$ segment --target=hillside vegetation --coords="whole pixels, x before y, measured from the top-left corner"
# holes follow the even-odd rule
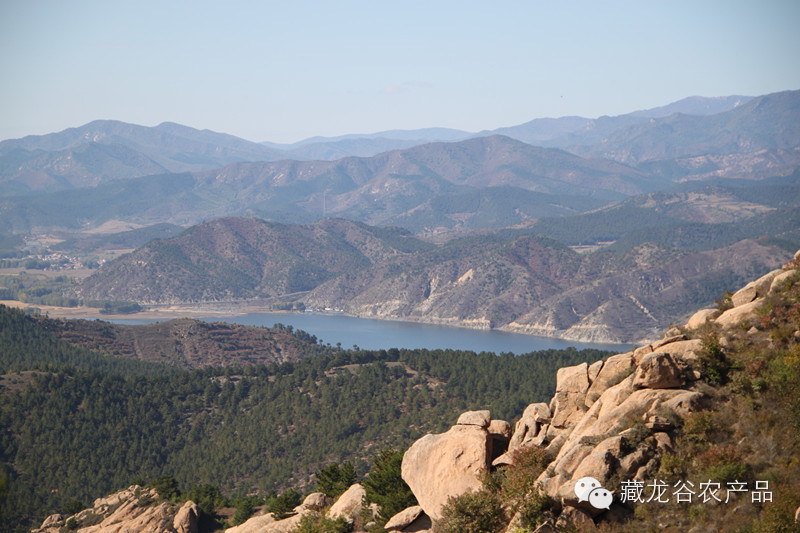
[[[25,530],[76,500],[86,502],[134,482],[170,475],[187,491],[195,485],[212,484],[232,496],[312,487],[314,472],[333,462],[351,460],[362,474],[381,449],[403,447],[427,431],[437,431],[461,410],[487,404],[510,418],[518,415],[530,398],[544,398],[553,393],[555,368],[587,359],[594,360],[607,354],[599,351],[552,350],[518,356],[443,350],[340,351],[309,345],[297,362],[243,365],[242,358],[226,362],[237,365],[190,371],[134,359],[104,356],[57,339],[50,331],[56,330],[63,339],[72,339],[71,323],[30,319],[20,312],[0,306],[0,357],[4,374],[0,383],[0,452],[3,484],[2,521],[14,530]],[[159,334],[152,327],[147,336]],[[171,333],[164,331],[165,343]]]

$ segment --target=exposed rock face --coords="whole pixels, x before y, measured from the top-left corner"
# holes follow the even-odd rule
[[[764,299],[758,299],[727,310],[718,317],[714,322],[719,325],[725,327],[732,327],[747,319],[751,318],[755,315],[755,311],[764,303]]]
[[[751,302],[757,298],[757,293],[755,285],[755,282],[752,282],[747,285],[732,295],[731,300],[734,306],[737,307],[747,303]]]
[[[796,269],[785,266],[786,270],[780,269],[774,270],[758,279],[749,283],[732,295],[731,300],[733,308],[727,310],[711,321],[722,327],[733,327],[746,320],[753,318],[757,309],[764,303],[764,298],[773,293],[785,283],[796,276]]]
[[[80,533],[137,533],[141,532],[164,533],[197,533],[197,506],[192,502],[186,502],[180,509],[170,502],[154,503],[159,498],[155,490],[132,486],[108,497],[97,499],[92,508],[86,509],[70,517],[63,517],[59,515],[52,515],[45,520],[40,529],[34,531],[41,533],[58,533],[70,520],[74,520]],[[88,522],[94,524],[81,527]],[[103,519],[97,524],[98,516]]]
[[[585,362],[576,366],[558,369],[556,391],[550,405],[553,412],[552,426],[561,428],[570,427],[582,414],[582,408],[590,383],[588,377],[588,366]]]
[[[791,278],[795,275],[795,271],[792,270],[788,271],[783,271],[774,277],[769,289],[768,294],[774,293],[778,289]]]
[[[643,357],[636,370],[634,375],[633,384],[634,388],[666,389],[681,386],[684,382],[683,373],[669,353],[660,351],[648,354]]]
[[[511,425],[507,421],[501,420],[492,420],[488,428],[488,431],[491,435],[501,437],[507,440],[511,438],[512,434]]]
[[[545,403],[536,403],[528,406],[523,413],[522,417],[517,423],[509,444],[509,452],[521,447],[534,439],[541,433],[540,429],[542,425],[549,424],[551,420],[551,413],[549,405]]]
[[[385,525],[384,528],[389,531],[400,531],[407,527],[420,517],[423,513],[422,507],[418,505],[417,506],[413,506],[401,511],[389,519]]]
[[[296,514],[283,520],[276,520],[271,513],[252,517],[244,523],[237,526],[226,529],[226,533],[288,533],[294,530],[298,526],[304,515],[315,512],[321,511],[331,503],[331,499],[322,493],[318,492],[308,495],[300,505],[294,509]]]
[[[695,329],[701,326],[709,321],[714,319],[719,315],[719,311],[716,309],[701,309],[694,314],[689,320],[686,325],[691,329]]]
[[[489,410],[482,410],[480,411],[469,411],[460,415],[457,421],[457,425],[474,425],[483,428],[488,428],[491,420],[491,416]]]
[[[489,468],[491,441],[489,433],[483,427],[472,425],[455,425],[446,433],[435,435],[427,435],[413,444],[405,454],[402,462],[401,475],[411,489],[425,513],[435,521],[441,518],[441,510],[449,497],[479,490],[482,485],[479,477]]]
[[[259,516],[251,518],[241,525],[225,530],[225,533],[289,533],[295,530],[298,526],[304,515],[313,512],[308,509],[304,509],[303,511],[288,518],[276,521],[271,514]]]
[[[293,510],[296,512],[301,512],[305,510],[319,511],[323,509],[331,503],[331,500],[328,496],[321,492],[315,492],[308,495],[300,505]]]
[[[225,533],[258,533],[264,531],[268,527],[277,522],[270,512],[269,514],[256,516],[252,517],[242,524],[226,529]]]
[[[433,533],[433,524],[431,520],[427,515],[423,513],[417,518],[412,522],[399,531],[401,531],[404,533]]]
[[[362,510],[362,503],[366,493],[365,488],[360,484],[354,484],[345,491],[330,508],[328,512],[328,517],[334,519],[344,517],[348,522],[352,523],[360,514]]]
[[[40,531],[45,530],[52,527],[60,527],[64,519],[63,515],[57,513],[49,516],[45,519],[41,526]]]
[[[590,387],[585,398],[585,406],[590,407],[603,391],[622,380],[633,371],[634,367],[633,352],[614,355],[605,360]]]
[[[173,527],[177,533],[197,533],[198,530],[200,511],[197,505],[194,502],[188,501],[180,508],[173,521]]]

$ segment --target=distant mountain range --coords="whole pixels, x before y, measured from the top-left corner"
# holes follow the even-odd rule
[[[243,162],[208,171],[111,181],[92,187],[0,199],[0,232],[16,232],[59,227],[76,229],[118,218],[144,224],[168,222],[184,225],[219,216],[246,215],[285,221],[304,222],[334,215],[375,224],[403,224],[414,231],[432,231],[439,227],[449,229],[460,225],[494,227],[518,223],[537,216],[575,213],[628,195],[661,188],[660,182],[637,170],[612,161],[581,158],[560,150],[534,147],[505,137],[492,136],[451,143],[434,143],[366,158],[347,158],[336,161],[311,161]],[[519,192],[520,208],[511,214],[503,204],[477,203],[469,194],[487,190],[489,196],[508,195],[509,188]],[[448,203],[450,213],[438,221],[424,214],[431,202]]]
[[[613,117],[606,116],[595,119],[580,117],[540,118],[519,125],[472,133],[467,131],[444,128],[432,128],[412,130],[392,130],[369,134],[355,134],[332,137],[314,137],[291,144],[261,143],[269,147],[288,151],[296,158],[319,159],[318,155],[327,151],[333,154],[363,156],[376,155],[365,153],[365,147],[372,143],[385,149],[399,149],[430,142],[454,142],[478,136],[503,135],[529,144],[565,148],[575,143],[576,138],[593,138],[654,118],[663,118],[676,113],[692,115],[710,115],[729,111],[749,101],[752,97],[735,95],[724,97],[690,97],[664,106]]]
[[[22,245],[17,235],[48,233],[64,240],[49,249],[97,257],[94,251],[137,249],[101,267],[74,295],[89,300],[183,303],[261,298],[343,309],[350,314],[503,329],[596,341],[626,341],[643,338],[725,290],[785,260],[800,244],[800,90],[755,97],[691,98],[667,106],[616,117],[541,119],[514,127],[476,134],[438,128],[308,140],[289,146],[267,145],[169,123],[150,128],[103,120],[55,134],[0,142],[0,241],[14,254]],[[356,150],[375,155],[338,157]]]
[[[665,189],[680,181],[731,177],[753,179],[789,175],[800,167],[800,90],[755,98],[691,99],[655,110],[593,120],[569,118],[535,121],[518,127],[515,135],[556,136],[571,148],[538,147],[501,135],[480,136],[453,142],[433,142],[367,157],[347,157],[331,161],[303,161],[279,158],[287,153],[225,135],[167,124],[151,128],[102,121],[61,133],[0,142],[0,232],[15,233],[63,227],[78,230],[118,219],[145,225],[167,222],[186,226],[220,216],[250,216],[302,224],[333,215],[377,225],[401,225],[416,233],[471,230],[534,223],[538,218],[576,214],[631,195]],[[712,115],[671,114],[664,118],[647,118],[647,114],[660,116],[679,109],[707,112],[729,109]],[[587,144],[600,131],[614,124],[621,127],[596,144]],[[458,136],[453,130],[432,129],[417,132],[439,137]],[[334,142],[381,143],[382,138],[339,139]],[[414,132],[393,132],[406,144]],[[317,141],[302,144],[300,148],[320,145]]]
[[[631,126],[676,113],[687,113],[700,116],[733,110],[749,101],[748,97],[733,96],[721,98],[690,98],[662,107],[615,117],[538,119],[517,126],[473,133],[443,128],[412,130],[394,130],[365,135],[348,135],[330,138],[312,138],[289,145],[250,142],[233,136],[169,123],[148,127],[107,120],[101,120],[55,133],[0,142],[0,196],[53,191],[97,185],[108,181],[156,174],[206,170],[245,161],[312,160],[335,160],[350,156],[369,157],[385,152],[435,142],[452,142],[501,134],[530,144],[559,148],[591,145],[601,141],[605,136]]]

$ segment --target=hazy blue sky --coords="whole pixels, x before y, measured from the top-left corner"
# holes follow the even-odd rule
[[[518,124],[538,117],[614,115],[665,104],[688,96],[757,95],[800,87],[800,0],[706,1],[465,1],[232,1],[228,2],[126,1],[54,1],[0,0],[0,139],[52,132],[102,118],[151,125],[166,121],[225,132],[256,141],[289,142],[312,136],[440,126],[476,131]]]

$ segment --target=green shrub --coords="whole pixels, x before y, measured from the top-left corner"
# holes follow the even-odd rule
[[[701,342],[701,349],[698,354],[698,361],[703,378],[709,383],[713,385],[720,385],[726,383],[728,379],[728,374],[731,365],[727,358],[717,337],[712,335],[706,335]]]
[[[232,525],[236,526],[243,523],[252,516],[259,499],[256,497],[244,497],[233,502],[233,504],[236,508],[236,511],[232,519]]]
[[[176,500],[180,498],[181,492],[178,486],[177,480],[173,477],[169,475],[162,475],[155,479],[150,484],[151,487],[156,490],[160,498],[167,500]]]
[[[278,496],[271,498],[267,502],[266,507],[267,511],[273,513],[276,519],[280,520],[289,516],[295,507],[296,507],[302,503],[302,495],[293,489],[289,489]]]
[[[384,522],[402,510],[417,504],[417,501],[406,482],[401,478],[401,465],[404,452],[391,449],[381,451],[375,459],[373,468],[363,483],[365,489],[367,502],[376,503],[380,506],[379,518]]]
[[[218,507],[223,507],[226,503],[226,499],[221,493],[219,487],[209,484],[194,486],[188,494],[188,499],[196,503],[199,509],[205,514],[212,515]]]
[[[712,446],[706,451],[698,455],[697,459],[699,464],[704,467],[703,476],[713,481],[722,483],[736,481],[742,481],[746,478],[749,468],[743,458],[742,452],[738,449],[732,446]]]
[[[442,518],[437,526],[437,533],[498,533],[503,530],[507,522],[500,499],[495,495],[485,490],[480,491],[449,498],[447,503],[442,510]]]
[[[798,492],[798,487],[796,483],[794,486],[785,487],[789,490],[782,491],[778,490],[776,493],[774,502],[768,505],[764,505],[762,513],[759,520],[754,524],[753,531],[756,533],[796,533],[800,532],[800,524],[795,522],[794,517],[796,510],[800,504],[800,492]]]
[[[70,516],[78,513],[87,507],[80,500],[75,499],[65,504],[63,510],[65,515]]]
[[[720,312],[723,312],[729,309],[733,308],[733,304],[732,299],[733,293],[727,289],[724,294],[719,298],[715,300],[717,307]]]
[[[551,460],[545,453],[543,449],[535,446],[516,449],[512,454],[512,464],[505,469],[501,487],[504,500],[510,500],[514,502],[519,502],[527,497],[530,492],[536,487],[536,481]]]
[[[496,475],[499,479],[499,499],[510,507],[514,513],[521,513],[523,527],[535,527],[543,518],[543,513],[551,507],[552,503],[549,497],[537,487],[536,481],[549,463],[551,458],[546,455],[543,449],[535,446],[516,449],[512,454],[513,463]]]
[[[660,475],[669,481],[686,478],[686,462],[683,456],[677,453],[665,452],[662,456],[659,469]]]
[[[683,431],[684,435],[690,440],[695,443],[705,443],[709,442],[715,428],[712,413],[707,412],[701,412],[691,413],[684,419]]]
[[[334,520],[315,513],[311,513],[302,517],[298,526],[292,533],[350,533],[353,529],[352,525],[342,516]]]
[[[632,452],[636,449],[638,445],[652,434],[652,432],[645,424],[642,420],[636,420],[630,428],[632,430],[623,437],[621,448],[624,455]]]
[[[348,461],[340,465],[334,462],[316,473],[317,490],[332,498],[336,498],[346,491],[352,485],[357,481],[355,469],[352,463]]]

